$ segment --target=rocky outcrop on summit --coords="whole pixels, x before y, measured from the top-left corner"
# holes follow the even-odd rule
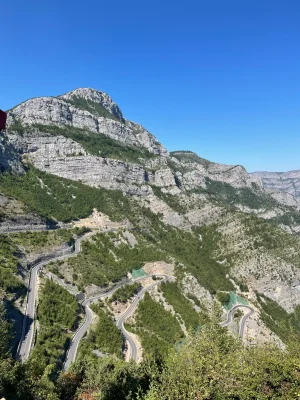
[[[300,200],[300,170],[293,170],[295,171],[281,172],[256,172],[251,175],[261,178],[265,188],[277,191],[285,192],[296,198]]]
[[[120,121],[107,117],[102,117],[85,109],[78,108],[77,106],[67,102],[70,98],[74,97],[74,92],[79,93],[84,90],[85,100],[92,98],[101,101],[101,103],[95,103],[106,109],[114,117],[121,115],[119,109],[107,94],[89,89],[78,89],[58,98],[52,97],[41,97],[28,100],[12,109],[8,114],[8,126],[11,126],[16,120],[24,125],[49,125],[61,127],[73,127],[83,129],[90,132],[102,134],[119,141],[124,145],[143,147],[153,154],[164,156],[168,156],[168,151],[158,142],[154,136],[144,129],[141,125],[125,120],[120,119]]]
[[[107,93],[101,92],[91,88],[79,88],[57,97],[61,99],[72,101],[76,98],[82,98],[88,101],[99,104],[103,107],[110,113],[120,120],[124,119],[122,113],[118,106],[111,98]]]

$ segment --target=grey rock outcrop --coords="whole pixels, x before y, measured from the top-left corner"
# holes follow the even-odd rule
[[[57,97],[64,100],[74,100],[74,98],[82,98],[91,102],[99,104],[103,107],[110,113],[116,117],[120,120],[123,118],[122,112],[118,106],[111,98],[107,93],[103,92],[90,88],[79,88]]]
[[[300,199],[300,170],[293,170],[295,171],[281,172],[256,172],[251,175],[261,178],[265,188],[276,191],[280,191],[285,192],[289,194],[297,199]]]
[[[0,135],[0,172],[7,171],[8,171],[16,173],[23,173],[24,171],[19,154],[13,143],[11,142],[9,136],[5,133]]]

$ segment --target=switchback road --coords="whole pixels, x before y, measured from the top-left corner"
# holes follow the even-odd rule
[[[22,333],[20,341],[17,352],[18,357],[20,358],[22,362],[28,359],[32,345],[34,334],[34,322],[36,309],[37,289],[38,291],[37,285],[38,273],[42,267],[53,261],[64,260],[77,254],[80,252],[81,241],[93,235],[95,233],[89,233],[77,239],[74,244],[74,250],[69,252],[67,254],[57,257],[52,258],[46,261],[43,261],[31,268],[30,272],[28,288],[26,300],[26,305],[23,322]]]
[[[118,285],[113,288],[109,291],[98,295],[91,298],[86,299],[82,304],[85,310],[85,319],[83,323],[79,328],[73,337],[68,351],[66,357],[66,358],[63,370],[66,371],[75,360],[80,341],[84,337],[90,326],[92,322],[92,312],[89,306],[95,300],[102,299],[110,296],[121,286],[123,286],[152,277],[152,275],[146,275],[146,276],[138,278],[125,284]],[[159,274],[155,274],[155,276],[163,278],[142,289],[128,308],[119,318],[116,322],[117,327],[119,328],[129,344],[130,348],[130,358],[137,360],[137,350],[136,345],[134,341],[128,332],[124,327],[124,323],[126,319],[130,317],[134,312],[137,307],[139,302],[143,297],[146,292],[150,290],[156,285],[160,283],[169,279],[168,275]]]
[[[233,320],[234,314],[238,309],[243,308],[247,308],[249,311],[244,315],[243,316],[240,322],[239,329],[239,335],[242,339],[244,335],[245,324],[247,320],[250,316],[254,314],[254,309],[247,305],[239,304],[238,304],[234,306],[228,311],[226,321],[222,322],[220,325],[224,327],[229,325]]]

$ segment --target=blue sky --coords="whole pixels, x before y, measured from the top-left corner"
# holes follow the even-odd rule
[[[180,1],[174,0],[130,1],[94,1],[16,0],[2,3],[0,31],[2,54],[0,66],[0,108],[7,109],[31,97],[61,94],[78,87],[91,87],[108,92],[118,104],[127,118],[141,123],[156,136],[169,150],[189,149],[212,161],[243,165],[250,171],[259,170],[282,171],[300,168],[300,0],[238,0]]]

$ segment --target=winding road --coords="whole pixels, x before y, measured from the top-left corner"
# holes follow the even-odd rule
[[[245,308],[249,310],[249,312],[243,315],[243,316],[240,322],[239,329],[239,335],[242,339],[244,335],[245,324],[248,318],[254,314],[255,310],[251,307],[247,305],[239,304],[237,304],[230,309],[227,314],[227,318],[226,321],[222,322],[220,325],[224,327],[229,325],[233,320],[234,316],[234,314],[237,310],[241,308]]]
[[[28,288],[26,300],[26,305],[23,322],[22,333],[21,337],[17,351],[17,354],[21,361],[23,362],[28,359],[32,345],[34,334],[34,323],[36,308],[36,303],[38,287],[37,285],[38,273],[42,267],[53,261],[64,260],[73,256],[79,253],[80,249],[81,241],[93,235],[95,233],[88,233],[75,240],[74,246],[74,250],[69,252],[67,254],[49,259],[50,260],[43,261],[31,268],[30,272]]]
[[[161,274],[156,274],[156,276],[160,276],[164,278],[156,281],[150,285],[144,288],[138,293],[136,297],[132,303],[124,313],[118,319],[116,324],[118,328],[119,328],[129,344],[130,348],[129,358],[137,361],[138,357],[136,344],[132,338],[129,332],[124,328],[124,323],[135,311],[138,305],[139,301],[143,298],[145,293],[150,290],[156,285],[168,280],[169,276]]]
[[[89,237],[94,235],[99,232],[90,232],[76,239],[74,245],[74,250],[70,251],[66,254],[43,261],[31,268],[30,272],[28,290],[26,300],[26,306],[24,315],[21,339],[18,347],[17,354],[22,362],[26,361],[29,357],[35,332],[34,323],[36,308],[36,304],[38,285],[37,286],[38,273],[42,267],[53,261],[64,260],[79,253],[81,249],[81,242]],[[119,287],[151,277],[153,275],[146,275],[146,276],[138,278],[127,283],[118,284],[108,291],[87,299],[82,304],[85,311],[85,317],[84,321],[72,338],[69,349],[66,355],[66,359],[64,365],[65,372],[75,360],[80,341],[84,337],[92,322],[93,317],[93,313],[89,306],[95,300],[102,299],[113,294]],[[129,332],[125,329],[124,324],[126,320],[134,313],[140,301],[144,296],[145,293],[161,282],[167,281],[170,277],[163,274],[154,274],[162,279],[156,281],[141,290],[125,312],[116,320],[116,325],[121,331],[128,343],[130,348],[129,358],[137,361],[138,355],[137,346]],[[237,304],[228,311],[226,320],[219,325],[226,327],[233,321],[234,313],[241,308],[246,308],[250,311],[241,318],[239,329],[239,336],[242,338],[244,334],[245,324],[248,318],[255,313],[254,309],[247,305]],[[100,232],[109,232],[114,229],[110,228]]]
[[[116,286],[109,291],[85,300],[82,304],[85,310],[85,320],[74,335],[69,347],[63,369],[65,372],[75,360],[80,341],[84,337],[92,322],[93,313],[89,306],[93,301],[111,296],[120,286],[124,286],[125,284],[121,284]],[[140,290],[134,300],[123,314],[116,320],[116,324],[129,344],[130,348],[130,358],[136,360],[137,360],[137,347],[129,332],[124,328],[124,323],[135,311],[138,305],[139,301],[143,298],[145,293],[150,290],[156,285],[169,279],[169,276],[162,274],[155,274],[155,276],[163,278]],[[153,276],[151,275],[147,275],[131,281],[126,284],[131,284]]]

